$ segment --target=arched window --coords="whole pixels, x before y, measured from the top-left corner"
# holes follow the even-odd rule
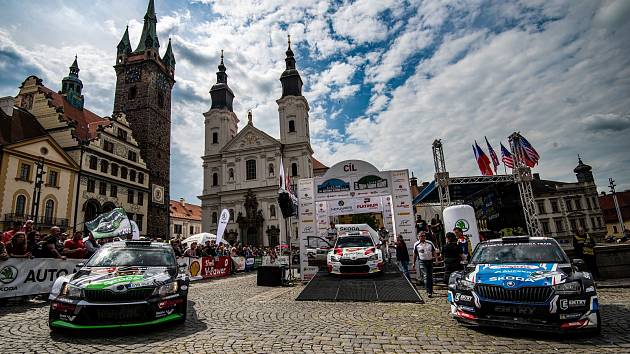
[[[212,215],[211,222],[212,224],[216,224],[218,220],[217,219],[217,212],[213,212]]]
[[[47,223],[51,223],[54,216],[54,202],[52,199],[48,199],[45,204],[44,216],[46,224]]]
[[[275,218],[276,216],[276,210],[275,205],[270,205],[269,210],[270,208],[270,218]]]
[[[294,163],[291,164],[291,177],[298,176],[298,164],[294,162]]]
[[[295,121],[293,120],[289,120],[288,124],[289,126],[289,132],[292,133],[290,132],[295,132]]]
[[[212,186],[218,186],[218,175],[217,173],[213,173],[212,178]]]
[[[25,214],[26,204],[26,197],[23,195],[18,195],[16,199],[15,208],[15,214],[19,216],[23,216]]]
[[[229,168],[228,172],[229,178],[230,181],[234,181],[234,170],[233,168]]]
[[[246,161],[246,179],[249,180],[255,180],[256,178],[256,160],[251,159]]]
[[[272,163],[270,163],[268,167],[269,178],[270,177],[274,177],[275,173],[274,168],[274,164]]]
[[[107,173],[108,171],[109,164],[108,161],[104,160],[101,160],[100,167],[102,173]]]

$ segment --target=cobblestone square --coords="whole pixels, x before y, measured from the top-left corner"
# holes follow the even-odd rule
[[[602,335],[594,337],[577,336],[559,337],[546,334],[521,333],[505,330],[481,330],[462,327],[449,318],[445,290],[438,290],[435,298],[427,299],[425,304],[299,302],[294,300],[303,287],[283,288],[257,287],[255,273],[223,279],[193,284],[189,294],[189,317],[185,324],[117,333],[82,333],[71,335],[51,334],[47,325],[48,303],[35,301],[25,304],[12,303],[0,309],[1,342],[0,353],[38,352],[129,352],[226,352],[230,353],[313,352],[343,353],[364,352],[385,352],[408,353],[418,352],[503,353],[526,351],[543,353],[556,352],[586,353],[601,352],[630,352],[630,301],[630,289],[601,289],[599,293],[604,324]]]

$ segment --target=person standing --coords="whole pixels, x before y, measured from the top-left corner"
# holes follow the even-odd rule
[[[64,248],[63,253],[67,258],[76,259],[84,259],[87,249],[86,251],[85,245],[83,241],[83,233],[80,231],[76,231],[73,235],[73,237],[64,241]]]
[[[41,258],[55,258],[66,259],[66,257],[62,255],[59,251],[59,237],[61,233],[59,228],[55,226],[50,229],[50,234],[43,239],[42,245]]]
[[[383,225],[379,230],[378,232],[380,247],[384,262],[389,262],[390,260],[388,249],[389,234],[387,230]]]
[[[457,227],[456,226],[453,230],[453,231],[457,238],[457,244],[462,250],[464,257],[464,261],[467,261],[470,256],[470,246],[468,238],[464,234],[461,228]]]
[[[444,236],[444,233],[443,224],[440,218],[439,214],[435,214],[435,217],[431,219],[431,223],[430,227],[433,234],[438,243],[438,245],[442,246],[442,245],[446,244]]]
[[[6,245],[16,233],[20,231],[21,227],[21,223],[16,221],[17,222],[13,222],[12,229],[11,229],[7,231],[2,234],[2,239],[1,241]]]
[[[444,258],[444,265],[445,269],[444,278],[444,283],[448,286],[449,279],[451,274],[456,271],[462,270],[463,266],[462,262],[464,258],[464,256],[462,248],[458,246],[457,241],[456,235],[449,231],[446,235],[446,245],[442,249],[442,254]]]
[[[406,244],[402,236],[398,235],[396,239],[396,258],[399,264],[400,271],[410,280],[409,267],[409,255]]]
[[[0,239],[0,261],[4,261],[8,259],[9,257],[4,244]]]
[[[428,297],[431,298],[433,291],[433,261],[436,257],[436,250],[434,244],[430,241],[426,240],[426,232],[418,232],[418,240],[414,245],[414,264],[416,264],[416,269],[421,269],[424,273],[423,277]],[[418,273],[419,277],[420,273]]]
[[[418,215],[416,221],[416,229],[418,233],[421,232],[427,232],[428,230],[426,221],[424,220],[423,219],[421,215]]]
[[[573,244],[576,254],[577,258],[583,259],[586,264],[588,271],[592,274],[594,278],[598,277],[597,267],[596,264],[594,251],[595,243],[591,236],[587,233],[585,231],[583,228],[579,227],[576,231],[576,233],[573,238]]]
[[[338,235],[338,231],[334,222],[332,221],[330,222],[330,226],[327,230],[326,238],[332,243],[334,243],[336,240]]]
[[[25,233],[20,231],[15,234],[12,238],[10,242],[6,244],[6,250],[9,256],[13,258],[32,258],[27,246],[27,242]]]

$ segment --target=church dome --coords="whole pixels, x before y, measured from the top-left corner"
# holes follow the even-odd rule
[[[590,172],[592,171],[592,167],[589,165],[583,163],[581,159],[582,158],[578,158],[579,163],[578,164],[575,168],[574,171],[574,173],[585,173]]]

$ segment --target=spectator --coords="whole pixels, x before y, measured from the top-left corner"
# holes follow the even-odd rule
[[[409,268],[409,255],[406,244],[403,238],[399,235],[396,240],[396,258],[399,264],[399,268],[408,279],[410,279]]]
[[[199,255],[197,249],[197,244],[198,243],[195,242],[191,243],[190,248],[189,248],[184,252],[184,256],[189,257],[197,258]]]
[[[26,237],[25,233],[20,231],[20,232],[15,233],[10,242],[6,244],[6,251],[9,257],[16,258],[31,258],[31,254],[28,250]]]
[[[85,246],[86,250],[85,258],[89,258],[101,247],[95,239],[92,233],[90,232],[88,236],[88,240],[85,242]]]
[[[443,225],[443,224],[440,218],[439,214],[435,214],[435,217],[431,219],[431,223],[430,225],[431,231],[440,246],[445,244]]]
[[[16,233],[20,231],[21,225],[21,223],[16,221],[17,222],[13,222],[12,227],[13,228],[7,231],[2,234],[2,239],[1,241],[6,245]]]
[[[576,233],[573,237],[573,246],[575,250],[576,256],[584,260],[588,269],[593,275],[594,279],[598,277],[594,251],[595,243],[591,236],[586,233],[583,228],[579,227],[576,231]]]
[[[69,239],[64,242],[64,248],[63,253],[67,258],[76,259],[84,259],[87,251],[85,245],[83,241],[83,233],[80,231],[76,231],[73,235],[72,239]]]
[[[28,251],[31,255],[33,257],[37,258],[41,257],[41,247],[40,242],[41,240],[39,231],[33,230],[29,232],[28,232],[26,236],[27,238],[27,245]]]
[[[4,243],[1,240],[0,242],[0,261],[4,261],[8,259],[9,257],[6,250]]]
[[[444,265],[445,269],[444,276],[444,283],[448,285],[448,282],[451,274],[456,271],[464,269],[462,263],[464,259],[463,249],[457,245],[457,238],[455,234],[449,231],[446,235],[446,244],[442,250],[442,254],[444,258]]]
[[[426,232],[418,232],[418,240],[414,245],[414,258],[413,260],[417,270],[422,270],[425,285],[428,297],[432,298],[433,282],[433,261],[436,257],[436,250],[434,244],[430,241],[426,240]],[[420,272],[418,272],[418,276],[420,279]]]
[[[33,220],[27,220],[21,228],[20,232],[21,231],[24,232],[27,236],[29,232],[33,230],[33,226],[34,222]]]
[[[468,238],[463,233],[462,229],[456,226],[453,230],[457,238],[457,242],[458,246],[462,249],[463,254],[465,258],[464,257],[465,262],[470,256],[470,244]]]
[[[183,257],[184,253],[182,249],[180,240],[179,240],[176,239],[171,241],[171,245],[175,254],[176,257]]]
[[[61,233],[59,228],[55,226],[50,229],[50,234],[43,239],[42,243],[42,247],[41,258],[55,258],[66,259],[66,257],[61,254],[63,252],[59,252],[60,244],[59,237]]]
[[[334,222],[332,220],[330,223],[330,227],[328,228],[326,232],[326,236],[327,240],[333,243],[335,242],[338,235],[338,230]]]
[[[378,231],[379,240],[381,253],[382,253],[383,259],[385,262],[389,262],[390,260],[388,249],[389,234],[387,230],[383,225]]]
[[[423,219],[421,215],[419,215],[417,216],[416,225],[416,229],[418,233],[421,232],[427,232],[428,230],[426,221],[424,220]]]

